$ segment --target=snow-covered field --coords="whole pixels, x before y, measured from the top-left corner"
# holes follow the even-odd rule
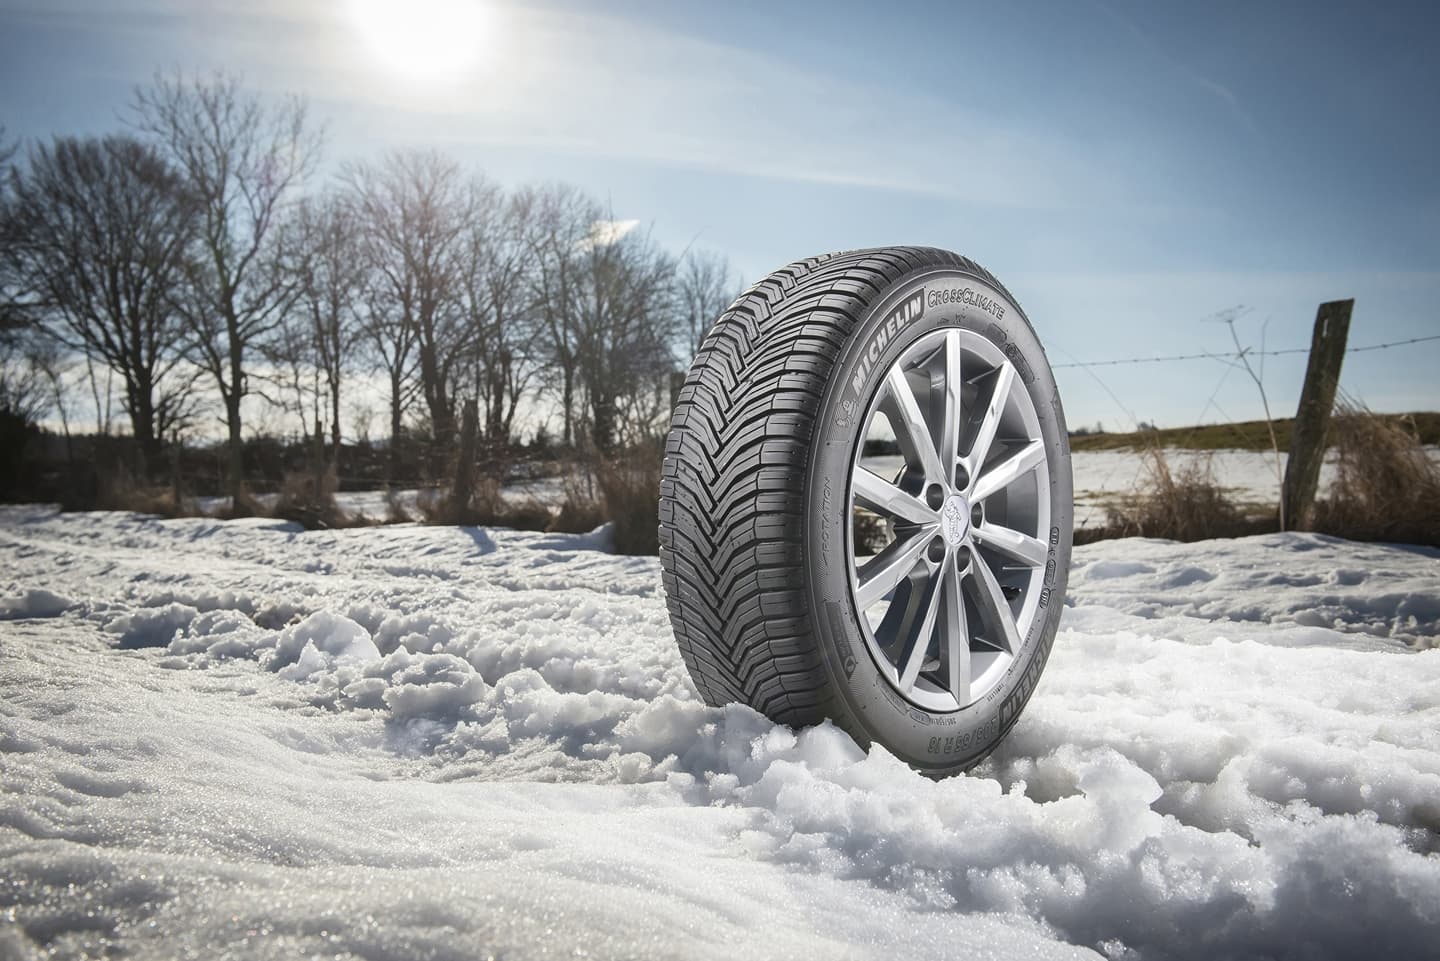
[[[174,520],[10,507],[0,518],[0,957],[823,958],[1419,958],[1440,956],[1440,650],[1428,649],[1440,634],[1440,553],[1290,534],[1194,545],[1123,539],[1077,549],[1070,596],[1049,668],[1011,739],[973,774],[935,783],[829,727],[791,732],[742,708],[708,709],[697,701],[670,638],[655,560],[606,555],[603,533],[582,537],[404,526],[309,533],[272,521]]]

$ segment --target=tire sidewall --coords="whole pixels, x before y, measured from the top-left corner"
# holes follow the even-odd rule
[[[866,312],[838,356],[818,411],[806,503],[805,563],[818,647],[852,725],[911,765],[940,775],[969,767],[989,753],[1014,723],[1037,683],[1058,627],[1070,557],[1073,513],[1070,462],[1063,412],[1048,361],[1027,319],[1009,294],[991,279],[956,267],[917,271],[897,281]],[[864,638],[849,582],[849,477],[869,402],[895,359],[914,341],[933,331],[952,327],[975,331],[997,346],[1014,366],[1034,405],[1047,453],[1052,511],[1048,561],[1039,607],[1017,657],[999,683],[979,702],[950,713],[928,712],[904,700],[880,671]]]

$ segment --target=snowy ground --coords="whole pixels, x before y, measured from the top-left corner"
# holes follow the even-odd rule
[[[696,700],[668,632],[655,561],[603,554],[603,538],[401,526],[306,534],[274,521],[176,520],[10,508],[0,517],[0,923],[0,957],[670,958],[1249,958],[1435,958],[1440,925],[1440,649],[1418,650],[1440,636],[1440,554],[1291,534],[1187,546],[1127,539],[1079,548],[1062,633],[1032,704],[1003,748],[972,775],[935,783],[828,727],[796,734],[741,708],[707,709]]]

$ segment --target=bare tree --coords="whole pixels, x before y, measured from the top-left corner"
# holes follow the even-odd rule
[[[0,339],[23,326],[25,321],[19,299],[19,284],[13,274],[13,263],[7,252],[18,242],[10,198],[13,175],[13,160],[18,151],[18,145],[8,139],[4,126],[0,124]]]
[[[618,441],[632,441],[650,432],[665,406],[666,380],[675,363],[671,348],[677,330],[673,291],[674,261],[645,233],[631,231],[613,240],[605,228],[614,221],[597,222],[585,247],[583,282],[576,307],[580,330],[580,363],[591,419],[591,441],[602,456],[613,453]]]
[[[686,359],[693,358],[715,321],[739,296],[742,286],[739,278],[733,275],[728,261],[724,256],[714,252],[690,249],[682,258],[676,274],[676,294],[685,343]]]
[[[455,416],[454,381],[464,357],[466,328],[459,297],[467,228],[474,200],[455,163],[435,152],[394,152],[377,164],[363,163],[350,166],[344,175],[358,219],[358,234],[379,295],[377,301],[395,313],[392,320],[410,330],[420,382],[435,442],[443,449],[454,440]]]
[[[341,441],[341,385],[352,365],[353,351],[360,333],[359,297],[366,279],[366,269],[356,234],[353,209],[340,194],[329,194],[304,202],[290,225],[293,236],[287,247],[295,251],[293,262],[298,273],[299,297],[275,341],[279,360],[286,361],[310,374],[317,409],[323,400],[328,415],[333,459],[338,459]],[[321,420],[319,409],[313,412],[313,421]]]
[[[496,186],[477,180],[462,280],[466,317],[469,324],[474,388],[484,415],[484,437],[492,449],[511,443],[514,421],[520,403],[538,371],[538,351],[533,288],[529,278],[532,266],[525,236],[530,209],[524,198],[506,198]]]
[[[599,205],[577,188],[561,183],[523,190],[514,202],[525,211],[523,236],[532,267],[531,277],[534,302],[543,335],[550,372],[558,379],[562,414],[562,440],[567,448],[578,441],[579,398],[583,386],[581,373],[582,333],[578,308],[587,267],[587,244],[601,213]]]
[[[664,379],[675,362],[671,350],[677,329],[674,290],[675,262],[654,243],[648,232],[636,231],[604,217],[598,204],[573,187],[558,184],[521,194],[520,202],[527,205],[526,234],[533,265],[532,279],[537,309],[552,371],[559,382],[566,445],[579,442],[579,420],[588,424],[588,441],[603,455],[611,454],[618,443],[647,430],[653,413],[664,407]]]
[[[131,137],[113,136],[102,139],[59,138],[30,150],[26,172],[13,178],[12,220],[17,242],[7,246],[8,259],[31,313],[52,337],[116,374],[123,386],[123,403],[145,466],[154,466],[162,438],[183,421],[193,379],[181,370],[183,325],[173,305],[174,286],[180,281],[195,227],[195,208],[181,176],[155,149]]]
[[[250,355],[260,340],[272,331],[298,296],[297,277],[285,267],[279,226],[306,177],[318,162],[322,137],[308,125],[306,102],[296,97],[271,106],[243,89],[237,77],[217,73],[208,79],[158,76],[150,87],[137,90],[134,103],[136,127],[153,137],[181,170],[199,206],[199,250],[190,267],[185,295],[177,299],[191,330],[194,358],[212,377],[224,403],[229,445],[229,485],[233,503],[239,506],[242,481],[242,401],[252,391],[247,377]]]
[[[386,470],[387,483],[399,479],[400,451],[404,436],[404,419],[416,397],[417,389],[414,327],[400,321],[405,309],[389,284],[378,279],[378,272],[367,274],[367,280],[360,293],[361,302],[359,323],[362,342],[385,377],[388,389],[389,423],[390,434]]]

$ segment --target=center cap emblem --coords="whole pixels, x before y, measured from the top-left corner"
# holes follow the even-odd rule
[[[970,509],[963,495],[957,493],[947,497],[942,506],[940,516],[942,533],[945,540],[951,547],[959,546],[968,532],[970,524]]]

